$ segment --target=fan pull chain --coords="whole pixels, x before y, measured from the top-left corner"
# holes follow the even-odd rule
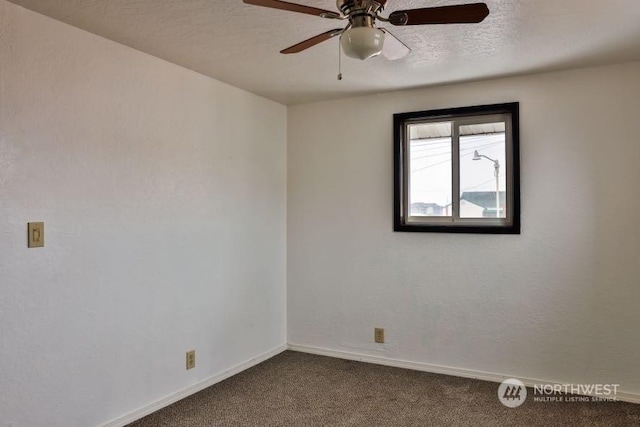
[[[337,76],[337,80],[341,81],[343,78],[341,67],[341,44],[339,39],[338,41],[338,45],[339,49],[338,50],[338,54],[339,72]]]

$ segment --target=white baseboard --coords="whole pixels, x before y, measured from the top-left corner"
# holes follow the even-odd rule
[[[541,380],[516,376],[442,366],[419,362],[415,362],[379,356],[334,350],[302,345],[293,344],[289,344],[288,349],[294,351],[350,360],[414,370],[481,380],[499,383],[508,378],[516,378],[523,382],[527,387],[533,387],[534,385],[561,384],[563,382],[555,382],[547,380]],[[616,396],[618,400],[633,403],[640,403],[640,394],[621,391],[617,391]]]
[[[239,364],[221,373],[208,378],[191,386],[185,388],[175,393],[169,395],[157,401],[136,410],[130,413],[102,425],[100,427],[122,427],[128,424],[154,412],[180,400],[226,379],[258,364],[288,349],[287,345],[283,345],[275,348],[249,360]]]

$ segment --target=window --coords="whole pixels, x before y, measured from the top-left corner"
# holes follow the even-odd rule
[[[519,103],[503,104],[394,114],[394,231],[520,234],[519,163]]]

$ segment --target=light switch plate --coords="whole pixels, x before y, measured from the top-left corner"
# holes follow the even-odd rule
[[[28,222],[28,247],[31,248],[40,247],[44,247],[44,222]]]

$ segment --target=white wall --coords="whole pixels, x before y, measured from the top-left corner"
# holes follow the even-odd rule
[[[623,65],[391,93],[290,107],[288,114],[288,333],[290,344],[515,376],[563,382],[619,382],[623,391],[640,394],[640,339],[640,281],[637,274],[640,257],[640,199],[637,188],[640,178],[640,62]],[[400,233],[392,232],[392,113],[505,102],[521,102],[522,235],[495,235]],[[386,327],[386,345],[373,343],[373,326]]]
[[[0,426],[94,426],[116,418],[286,344],[285,296],[286,156],[286,107],[36,14],[0,0],[0,294]],[[26,222],[45,221],[46,247],[39,249],[26,249]],[[196,348],[197,368],[185,371],[185,351]]]

